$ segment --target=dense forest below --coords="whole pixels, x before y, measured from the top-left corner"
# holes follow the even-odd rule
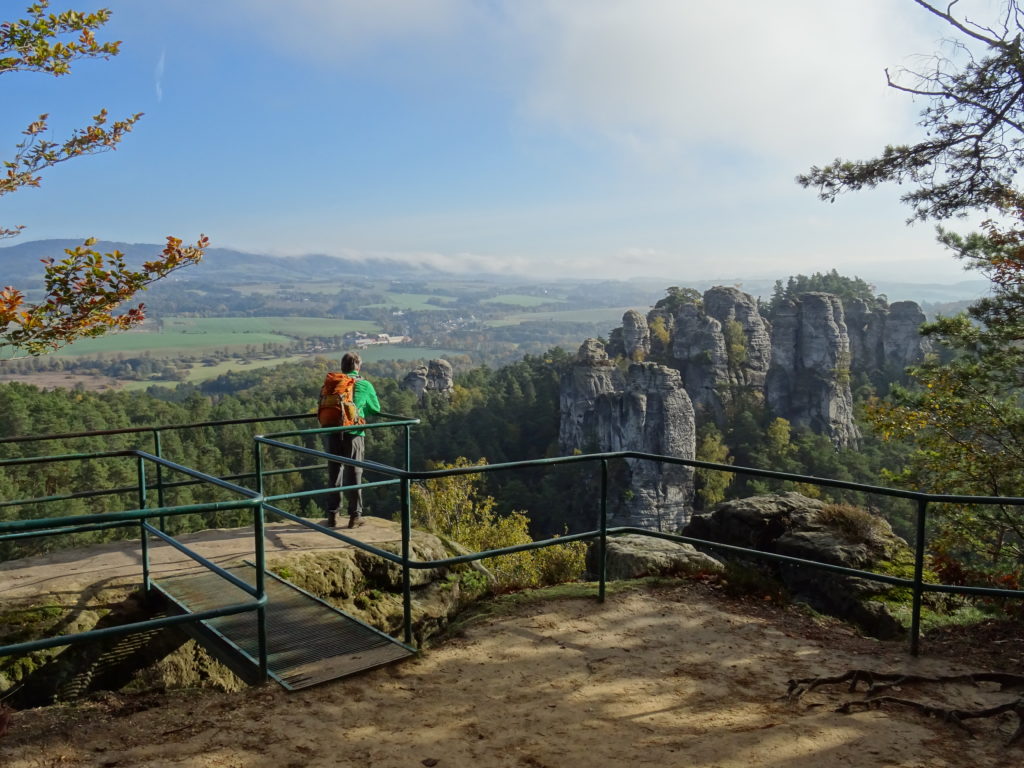
[[[270,367],[244,369],[199,382],[151,386],[143,391],[89,391],[84,388],[46,390],[22,382],[0,382],[0,459],[78,454],[127,449],[155,450],[153,432],[26,441],[3,438],[174,425],[160,432],[161,454],[170,461],[253,488],[255,462],[252,435],[315,428],[314,405],[325,371],[338,365],[334,354]],[[737,472],[698,470],[694,479],[693,512],[705,510],[724,500],[789,489],[827,500],[859,505],[885,517],[904,538],[913,540],[914,505],[899,499],[796,482],[769,480],[742,473],[748,467],[875,485],[905,484],[914,452],[905,441],[887,439],[872,427],[870,409],[913,383],[897,371],[890,380],[854,373],[850,383],[860,438],[851,448],[770,412],[764,399],[738,387],[721,422],[697,422],[695,459],[733,467]],[[478,365],[468,356],[453,358],[454,385],[449,391],[415,394],[401,386],[414,363],[399,360],[364,364],[363,372],[375,383],[385,412],[421,420],[411,431],[412,469],[427,469],[462,461],[496,463],[558,456],[563,382],[577,361],[575,349],[554,347],[500,366]],[[135,460],[111,457],[4,467],[0,479],[0,520],[97,513],[139,506]],[[499,515],[526,514],[534,538],[594,529],[598,519],[598,464],[577,464],[479,475],[477,490]],[[867,283],[830,273],[779,281],[770,297],[756,304],[756,310],[769,322],[784,304],[805,292],[822,291],[869,306],[885,304]],[[280,450],[263,450],[266,469],[279,470],[268,479],[267,494],[284,494],[323,488],[327,475],[319,459]],[[0,560],[132,534],[128,529],[0,543]],[[225,490],[164,472],[164,505],[185,505],[233,498]],[[401,468],[406,460],[403,428],[380,428],[367,433],[368,459]],[[166,525],[172,533],[248,524],[250,512],[231,511],[169,518]],[[368,513],[393,518],[401,507],[396,487],[367,489]],[[652,310],[654,318],[701,299],[693,289],[671,288]],[[323,517],[317,498],[309,496],[280,503],[288,511],[314,518]],[[635,492],[612,461],[609,490],[620,500]],[[263,418],[275,420],[222,426],[189,426],[212,421]],[[321,437],[308,435],[286,439],[321,449]],[[609,332],[609,350],[622,345],[622,328]],[[611,361],[623,371],[634,361],[620,355]],[[59,495],[60,502],[13,503]],[[122,489],[112,495],[90,495],[100,489]],[[386,479],[368,472],[366,481]],[[282,422],[278,416],[304,414]],[[158,505],[152,493],[146,505]]]
[[[162,454],[170,460],[222,478],[253,472],[252,434],[312,428],[315,397],[330,360],[319,358],[305,362],[230,373],[202,383],[150,388],[145,392],[46,390],[15,382],[0,384],[0,436],[37,435],[300,414],[310,415],[292,422],[175,429],[162,432]],[[412,467],[421,469],[464,459],[494,463],[554,456],[559,454],[559,384],[576,355],[558,347],[501,367],[472,366],[464,359],[455,372],[455,389],[449,394],[426,392],[421,399],[399,387],[409,365],[394,362],[364,365],[387,412],[422,420],[412,431]],[[730,414],[722,430],[708,424],[700,429],[696,459],[875,484],[889,471],[898,469],[903,459],[899,445],[874,439],[867,428],[858,449],[838,449],[825,437],[768,415],[762,403],[750,399]],[[586,468],[555,467],[543,470],[491,473],[483,481],[483,490],[494,497],[499,512],[526,511],[535,537],[591,529],[596,522],[597,504]],[[0,477],[0,498],[14,500],[73,494],[100,488],[134,487],[135,464],[122,458],[12,467]],[[0,458],[139,448],[152,451],[153,435],[147,433],[0,444]],[[796,487],[792,484],[712,472],[698,472],[695,505],[698,510],[724,499]],[[375,461],[402,467],[405,451],[402,429],[375,429],[368,436],[368,456]],[[909,509],[885,499],[804,486],[802,492],[878,506],[903,533],[909,533]],[[135,507],[134,492],[110,497],[75,498],[60,502],[60,516]],[[322,487],[323,470],[275,475],[270,493],[285,493]],[[225,493],[211,486],[187,485],[167,490],[166,504],[186,504],[223,499]],[[372,489],[366,492],[371,513],[390,516],[399,508],[394,489]],[[210,521],[182,518],[170,522],[171,530],[245,523],[243,513],[221,513]],[[53,516],[54,503],[0,507],[0,519]],[[14,557],[29,548],[63,546],[65,542],[38,539],[33,545],[7,544],[0,556]],[[303,456],[268,454],[269,467],[314,464]],[[871,299],[869,287],[857,280],[832,285],[828,287]],[[315,499],[289,502],[286,508],[314,518],[320,515]],[[860,405],[877,393],[871,382],[861,381],[856,389]],[[789,292],[814,289],[825,276],[816,276],[817,282],[790,283]],[[671,292],[658,306],[681,300],[681,294]],[[319,448],[319,438],[306,436],[306,445]],[[775,301],[784,299],[787,289],[779,284]],[[95,539],[109,534],[85,534]]]

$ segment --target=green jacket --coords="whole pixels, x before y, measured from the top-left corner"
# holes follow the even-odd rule
[[[381,413],[381,409],[378,397],[374,387],[372,383],[356,374],[348,373],[351,376],[356,379],[353,395],[353,400],[361,417],[365,418],[369,415]],[[358,435],[365,435],[365,430],[353,430],[349,434]]]

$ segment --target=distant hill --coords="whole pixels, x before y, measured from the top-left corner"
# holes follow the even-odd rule
[[[377,259],[367,261],[317,254],[289,257],[250,253],[223,248],[209,248],[202,263],[177,273],[173,279],[184,281],[197,280],[219,283],[269,282],[280,283],[329,280],[355,276],[397,279],[430,279],[450,274],[426,265],[419,265],[399,260]],[[21,242],[0,249],[0,286],[10,284],[23,285],[42,278],[41,258],[62,258],[64,249],[80,245],[82,240],[48,239]],[[884,294],[890,302],[905,300],[936,304],[978,299],[988,291],[989,283],[982,279],[965,280],[954,284],[920,284],[873,281],[863,275],[879,294]],[[666,286],[674,284],[703,291],[716,285],[735,286],[754,296],[769,300],[774,286],[773,279],[745,279],[737,277],[695,281],[651,280],[629,280],[624,280],[637,286],[646,285],[659,291]],[[135,266],[152,259],[162,250],[164,245],[99,241],[96,248],[105,253],[117,249],[125,254],[129,263]],[[495,282],[523,281],[522,277],[494,273],[477,275]],[[595,278],[547,281],[579,285],[586,282],[588,294],[595,293]],[[789,275],[785,273],[778,275],[784,282]],[[621,281],[599,281],[611,285]]]
[[[396,260],[376,259],[371,262],[320,255],[281,257],[249,253],[223,248],[209,248],[202,263],[178,273],[178,279],[223,282],[284,282],[308,280],[327,280],[349,276],[387,275],[398,278],[423,278],[442,274],[428,266],[419,266]],[[83,241],[63,238],[20,242],[0,249],[0,284],[21,283],[41,279],[43,272],[41,260],[47,258],[63,258],[64,250],[80,245]],[[124,253],[130,265],[137,266],[152,259],[163,250],[163,244],[130,243],[99,241],[94,248],[104,253],[118,250]]]

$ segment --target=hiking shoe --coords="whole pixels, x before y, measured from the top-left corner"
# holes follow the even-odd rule
[[[338,527],[338,519],[336,510],[328,511],[327,516],[326,526],[332,528]]]
[[[355,528],[364,525],[365,521],[362,515],[353,515],[349,517],[348,528]]]

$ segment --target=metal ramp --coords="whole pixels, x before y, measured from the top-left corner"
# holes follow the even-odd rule
[[[297,690],[393,662],[414,655],[416,651],[372,627],[340,611],[267,570],[265,584],[267,596],[266,621],[268,668],[270,677],[289,690]],[[251,683],[258,681],[258,640],[256,611],[205,620],[182,626],[199,642],[243,679]],[[152,584],[178,611],[189,613],[212,609],[253,599],[250,595],[212,572],[153,579]],[[250,563],[224,568],[250,585],[255,585],[256,568]]]

